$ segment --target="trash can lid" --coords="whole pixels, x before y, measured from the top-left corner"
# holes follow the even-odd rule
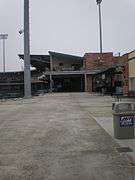
[[[115,112],[113,113],[125,113],[123,112],[128,113],[126,112],[130,113],[128,112],[134,112],[135,114],[135,103],[131,102],[116,102],[114,105],[113,111]]]
[[[120,116],[135,116],[135,111],[129,111],[121,112],[117,112],[113,111],[113,115]]]

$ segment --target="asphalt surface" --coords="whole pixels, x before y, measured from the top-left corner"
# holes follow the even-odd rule
[[[32,99],[26,100],[0,102],[0,180],[135,180],[135,163],[130,161],[126,153],[120,153],[116,150],[119,146],[112,137],[108,135],[102,127],[92,118],[91,114],[93,110],[94,102],[98,103],[99,107],[104,102],[108,107],[108,98],[101,102],[101,97],[97,97],[84,93],[69,93],[65,94],[59,93],[61,94],[49,94]],[[95,107],[98,115],[98,106],[97,109]],[[102,111],[100,108],[100,117]],[[91,113],[89,112],[91,107]]]

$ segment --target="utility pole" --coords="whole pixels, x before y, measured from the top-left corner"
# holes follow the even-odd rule
[[[53,91],[53,81],[52,77],[53,65],[53,59],[51,53],[50,54],[50,93],[54,92]]]
[[[24,0],[24,94],[25,98],[30,98],[31,96],[31,78],[30,63],[30,41],[29,26],[29,0]]]
[[[103,51],[102,48],[102,26],[101,13],[101,4],[102,0],[96,0],[99,10],[99,27],[100,41],[100,51],[101,55]]]
[[[3,72],[5,73],[6,70],[5,65],[5,41],[8,37],[8,34],[0,34],[0,40],[3,40]]]

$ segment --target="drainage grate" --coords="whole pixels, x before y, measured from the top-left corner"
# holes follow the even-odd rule
[[[133,150],[129,147],[119,147],[121,148],[116,148],[116,150],[120,153],[129,152],[133,152]]]

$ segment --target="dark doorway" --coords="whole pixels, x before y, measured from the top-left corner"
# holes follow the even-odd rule
[[[66,75],[64,76],[53,76],[53,80],[54,84],[53,90],[56,92],[84,92],[84,79],[82,75]]]

